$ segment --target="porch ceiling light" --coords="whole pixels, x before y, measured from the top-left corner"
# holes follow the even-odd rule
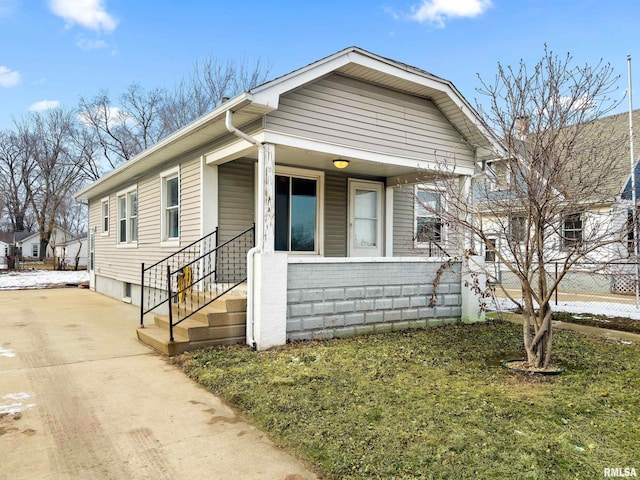
[[[339,169],[343,169],[347,167],[349,164],[349,160],[339,159],[334,159],[333,162],[334,166]]]

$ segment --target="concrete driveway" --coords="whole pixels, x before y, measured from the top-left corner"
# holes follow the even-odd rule
[[[304,465],[273,445],[260,431],[249,425],[216,397],[190,380],[175,367],[135,339],[135,328],[138,322],[138,309],[87,290],[71,289],[0,291],[0,479],[268,479],[299,480],[317,478]]]

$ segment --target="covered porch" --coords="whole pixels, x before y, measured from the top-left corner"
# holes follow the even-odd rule
[[[335,148],[317,141],[297,139],[297,145],[272,143],[267,140],[283,140],[278,136],[262,131],[249,135],[233,126],[233,116],[230,111],[227,115],[227,128],[240,139],[205,156],[206,167],[215,186],[210,193],[212,222],[219,226],[221,235],[233,236],[243,226],[239,219],[248,212],[255,223],[256,243],[247,256],[247,343],[261,350],[296,339],[320,338],[431,325],[446,322],[482,319],[476,298],[462,287],[471,270],[459,255],[459,241],[450,241],[453,232],[436,219],[420,211],[420,202],[436,199],[443,204],[444,192],[430,190],[427,199],[419,192],[447,168],[447,174],[459,177],[460,188],[469,189],[473,168],[421,161],[401,156],[347,148]]]

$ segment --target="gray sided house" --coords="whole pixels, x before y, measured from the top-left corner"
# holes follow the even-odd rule
[[[478,306],[462,280],[465,270],[448,243],[446,226],[416,207],[416,194],[435,171],[445,167],[465,185],[474,173],[477,164],[492,157],[498,142],[451,82],[428,72],[351,47],[241,94],[168,137],[76,195],[89,202],[89,270],[93,290],[142,305],[142,310],[171,311],[174,323],[183,318],[182,310],[194,310],[230,287],[247,292],[247,322],[242,327],[242,339],[261,349],[296,339],[336,336],[364,331],[389,330],[478,317]],[[216,312],[209,313],[209,328],[215,328]],[[429,199],[445,193],[428,191]],[[427,227],[431,235],[417,235]],[[167,309],[167,294],[174,308]],[[170,283],[172,292],[163,292]]]

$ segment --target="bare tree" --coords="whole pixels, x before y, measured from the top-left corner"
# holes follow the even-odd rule
[[[32,185],[35,180],[33,173],[36,166],[31,155],[31,147],[32,143],[29,137],[30,134],[24,123],[16,123],[16,131],[8,130],[0,132],[0,194],[5,205],[11,225],[13,231],[23,231],[27,228],[26,219],[31,200]]]
[[[71,192],[75,190],[84,181],[83,168],[84,155],[73,148],[74,143],[72,139],[75,132],[74,125],[77,118],[75,112],[59,108],[48,110],[45,114],[36,113],[27,118],[26,128],[30,131],[31,147],[31,153],[35,166],[33,173],[38,180],[29,186],[29,193],[31,204],[31,208],[35,216],[40,237],[40,260],[44,259],[47,247],[53,233],[60,208],[65,204]]]
[[[266,81],[271,69],[271,67],[258,60],[251,64],[247,59],[237,62],[230,60],[223,60],[210,56],[195,63],[190,71],[172,90],[168,91],[163,111],[164,124],[168,132],[172,132],[184,126],[217,107],[226,98],[230,98],[250,89]]]
[[[91,100],[81,98],[79,107],[81,112],[81,121],[95,134],[95,141],[100,146],[102,155],[110,168],[114,168],[130,159],[162,138],[168,133],[163,123],[162,111],[165,97],[164,90],[157,88],[146,92],[139,84],[133,83],[127,89],[119,98],[120,106],[114,106],[107,92],[103,91]],[[84,144],[89,145],[87,137]]]
[[[626,254],[627,223],[612,221],[616,216],[626,218],[626,205],[620,213],[619,188],[612,179],[624,179],[628,172],[628,156],[624,156],[624,147],[603,141],[612,135],[611,124],[597,120],[617,106],[611,96],[616,80],[611,66],[602,62],[594,67],[575,65],[572,56],[559,57],[545,47],[544,57],[531,69],[522,61],[517,68],[498,66],[498,73],[492,83],[481,81],[479,92],[486,96],[488,107],[478,106],[479,111],[502,140],[506,152],[500,160],[487,164],[475,178],[473,187],[450,175],[444,166],[435,183],[448,194],[447,208],[436,211],[427,201],[423,206],[459,234],[452,237],[467,241],[462,248],[479,251],[478,240],[520,282],[521,298],[512,298],[524,313],[523,335],[528,365],[540,368],[550,365],[552,341],[551,318],[551,301],[559,283],[576,264],[589,262],[596,258],[610,262]],[[549,275],[545,268],[558,261],[559,275]]]
[[[133,82],[115,103],[107,92],[103,91],[91,99],[81,98],[79,105],[81,122],[85,127],[84,131],[79,131],[76,139],[90,161],[84,162],[89,178],[96,178],[107,169],[115,168],[170,134],[212,110],[226,97],[232,97],[265,81],[270,69],[259,60],[252,64],[245,60],[238,62],[230,60],[222,61],[214,57],[208,57],[194,64],[190,73],[186,76],[171,90],[159,88],[148,90]]]

